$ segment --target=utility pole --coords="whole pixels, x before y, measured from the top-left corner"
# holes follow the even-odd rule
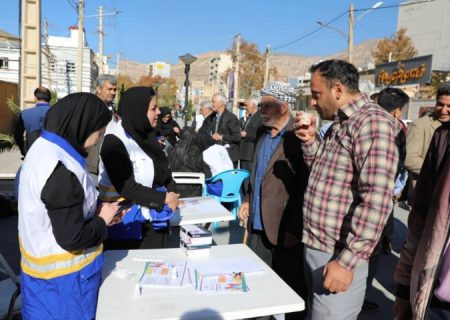
[[[99,8],[99,50],[100,70],[100,74],[103,74],[104,72],[103,52],[103,34],[104,36],[103,29],[103,8],[101,5]]]
[[[116,63],[116,78],[118,77],[120,73],[119,69],[120,63],[120,52],[117,52]]]
[[[98,14],[84,16],[84,18],[88,18],[97,17],[99,18],[98,29],[98,48],[97,61],[99,68],[99,73],[102,74],[105,72],[105,68],[103,50],[103,39],[104,35],[103,20],[104,16],[115,15],[121,12],[121,11],[114,9],[113,9],[109,12],[104,10],[103,6],[100,6],[98,10]]]
[[[48,23],[46,19],[44,19],[44,24],[43,22],[44,30],[44,36],[45,50],[44,55],[46,56],[47,62],[47,85],[49,90],[53,89],[52,88],[51,79],[51,70],[50,65],[53,60],[53,55],[51,54],[48,42]]]
[[[350,4],[349,13],[349,23],[348,42],[348,62],[351,63],[352,63],[353,57],[353,40],[354,20],[354,8],[353,3]]]
[[[20,89],[19,102],[21,109],[34,106],[34,90],[41,85],[41,28],[41,0],[36,0],[32,1],[28,0],[21,0],[20,17],[21,48],[20,65]]]
[[[270,45],[267,45],[265,57],[265,66],[264,83],[264,87],[268,87],[267,86],[269,82],[269,67],[270,49]]]
[[[78,7],[78,57],[78,61],[76,70],[77,72],[77,90],[78,92],[82,92],[82,87],[83,65],[83,60],[84,38],[84,0],[79,0]]]
[[[233,107],[233,113],[236,113],[238,108],[239,92],[239,72],[240,52],[240,34],[237,34],[235,38],[235,47],[234,45],[235,52],[234,56],[235,60],[234,81],[234,88]]]

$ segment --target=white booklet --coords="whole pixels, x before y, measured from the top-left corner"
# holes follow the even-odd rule
[[[246,283],[245,274],[241,272],[230,274],[222,274],[211,276],[205,276],[196,271],[195,274],[195,287],[197,291],[205,293],[215,293],[238,292],[248,292],[249,289]]]
[[[148,261],[145,266],[144,271],[139,281],[139,286],[143,287],[150,286],[177,287],[191,284],[189,271],[188,270],[186,261],[176,263],[170,262],[152,261]]]

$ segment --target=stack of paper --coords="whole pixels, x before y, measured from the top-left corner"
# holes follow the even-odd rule
[[[180,246],[186,254],[190,256],[194,255],[200,255],[209,254],[210,247],[212,243],[212,233],[206,229],[199,225],[186,225],[184,226],[180,226]]]

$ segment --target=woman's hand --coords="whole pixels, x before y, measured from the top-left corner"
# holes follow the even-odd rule
[[[180,129],[177,127],[173,127],[173,131],[178,135],[180,134]]]
[[[167,192],[166,195],[165,202],[172,211],[176,211],[176,210],[179,205],[179,194],[177,194],[173,192]]]
[[[157,141],[158,141],[158,142],[161,146],[165,146],[165,139],[162,135],[161,137],[159,137]]]
[[[118,213],[116,212],[120,209],[119,208],[118,202],[114,202],[110,203],[106,202],[104,202],[99,205],[98,209],[98,213],[99,217],[103,219],[105,222],[107,226],[113,225],[121,222],[123,215],[129,210],[122,210],[124,211]]]

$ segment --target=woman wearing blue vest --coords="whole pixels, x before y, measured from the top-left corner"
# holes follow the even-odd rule
[[[76,93],[65,97],[49,110],[45,119],[43,132],[27,153],[20,176],[22,182],[19,187],[19,235],[21,255],[21,267],[22,313],[24,319],[94,319],[95,314],[103,260],[102,243],[106,237],[106,226],[111,224],[119,207],[116,203],[105,204],[97,207],[97,192],[94,183],[86,169],[87,150],[95,144],[104,131],[112,116],[101,100],[93,94],[85,93]]]
[[[100,194],[99,198],[103,201],[110,201],[127,200],[134,204],[123,223],[117,224],[108,230],[109,239],[106,244],[106,249],[143,248],[161,248],[167,246],[167,238],[168,224],[156,225],[153,214],[157,212],[159,216],[169,215],[178,207],[178,194],[174,193],[176,186],[168,166],[168,161],[158,140],[156,128],[160,112],[157,103],[155,91],[150,87],[132,87],[123,93],[120,100],[118,111],[120,118],[116,121],[111,121],[106,130],[100,153],[101,157],[99,168],[99,188]],[[148,223],[149,219],[153,223]]]

